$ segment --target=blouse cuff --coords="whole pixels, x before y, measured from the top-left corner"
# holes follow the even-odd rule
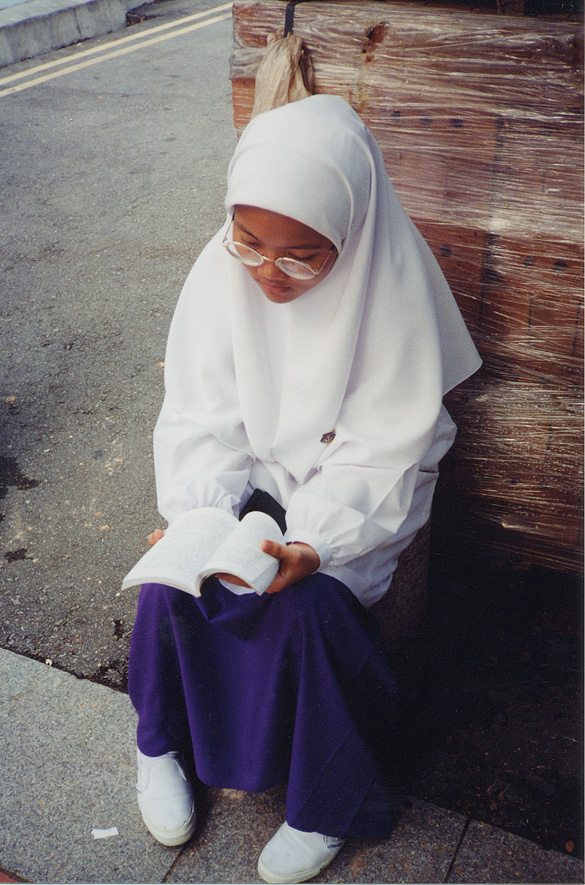
[[[319,570],[323,567],[331,560],[332,552],[330,547],[321,535],[307,531],[299,530],[287,530],[284,537],[285,543],[305,543],[311,546],[316,552],[320,559],[320,563]]]

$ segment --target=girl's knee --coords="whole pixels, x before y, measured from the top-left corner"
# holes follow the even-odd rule
[[[168,585],[153,583],[149,584],[143,584],[140,592],[139,603],[155,607],[162,606],[175,610],[190,605],[193,601],[191,596],[183,591]]]
[[[323,574],[318,573],[298,582],[290,588],[289,602],[294,611],[297,618],[313,622],[324,619],[328,620],[335,617],[335,613],[348,608],[348,597],[352,596],[351,592],[341,583],[335,579]]]

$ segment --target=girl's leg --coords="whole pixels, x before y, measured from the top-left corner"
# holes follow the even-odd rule
[[[376,623],[345,586],[327,576],[317,575],[296,584],[287,599],[285,590],[280,594],[278,620],[288,626],[295,671],[295,712],[287,795],[287,821],[294,828],[309,832],[315,831],[344,838],[348,835],[383,837],[390,831],[393,817],[393,797],[387,774],[395,721],[395,687],[385,647]]]
[[[258,865],[259,875],[268,883],[295,883],[311,879],[335,859],[346,835],[387,836],[392,822],[393,803],[386,771],[393,729],[394,685],[385,650],[376,624],[344,586],[323,576],[315,576],[280,594],[279,620],[287,625],[295,663],[295,690],[296,706],[287,797],[287,819],[262,851]]]
[[[136,619],[132,635],[129,660],[129,695],[138,714],[137,742],[139,750],[148,757],[157,757],[171,751],[184,751],[190,748],[190,736],[177,645],[177,625],[181,625],[185,641],[189,641],[188,618],[181,619],[180,608],[186,594],[173,588],[160,585],[144,585],[139,596]],[[174,613],[178,606],[178,618]]]
[[[137,616],[132,636],[129,665],[129,689],[131,698],[139,715],[137,734],[138,758],[137,796],[144,823],[153,836],[164,845],[175,846],[185,843],[195,831],[197,818],[193,788],[185,770],[184,762],[185,750],[190,758],[190,738],[171,610],[173,597],[180,605],[182,593],[173,589],[158,585],[149,585],[142,589],[139,599]]]

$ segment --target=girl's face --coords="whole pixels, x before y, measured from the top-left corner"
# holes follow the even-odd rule
[[[313,288],[326,277],[335,262],[337,252],[329,239],[304,224],[285,216],[252,206],[237,206],[234,212],[232,240],[238,241],[254,249],[267,259],[259,266],[244,266],[260,287],[268,300],[275,303],[288,303]],[[289,276],[275,265],[274,260],[286,257],[293,258],[309,265],[316,271],[323,265],[321,272],[310,279],[297,279]]]

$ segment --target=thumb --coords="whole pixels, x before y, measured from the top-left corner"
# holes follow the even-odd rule
[[[267,553],[276,558],[281,559],[285,556],[286,552],[286,546],[278,542],[267,540],[262,541],[261,548],[263,552]]]

